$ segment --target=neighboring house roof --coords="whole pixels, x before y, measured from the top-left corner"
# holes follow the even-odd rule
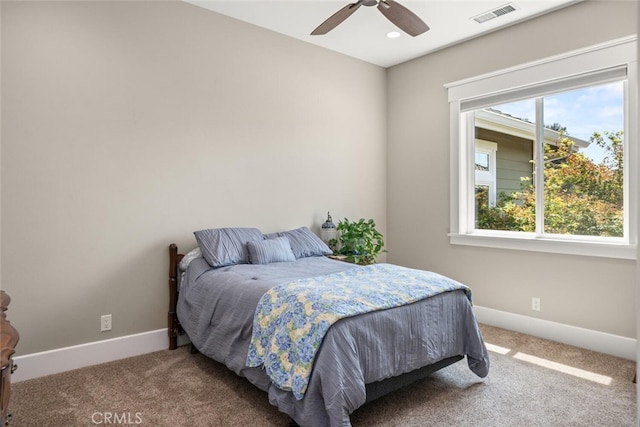
[[[525,119],[515,117],[495,109],[489,108],[475,111],[475,122],[477,127],[519,137],[530,140],[534,140],[535,130],[535,124]],[[561,133],[551,129],[545,128],[544,135],[544,142],[553,145],[557,145],[557,141],[561,137]],[[577,148],[585,148],[589,146],[590,142],[565,134],[565,136],[571,139]]]

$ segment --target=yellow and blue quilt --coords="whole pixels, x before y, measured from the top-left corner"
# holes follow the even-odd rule
[[[436,273],[402,267],[390,264],[374,264],[327,275],[303,279],[273,287],[262,296],[256,308],[253,324],[253,331],[246,362],[247,366],[254,367],[263,366],[273,383],[282,390],[292,391],[296,399],[302,399],[307,388],[315,356],[329,327],[340,319],[374,311],[406,305],[441,293],[462,289],[471,301],[471,290],[461,283]]]

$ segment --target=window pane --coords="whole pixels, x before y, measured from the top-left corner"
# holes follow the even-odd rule
[[[496,224],[490,219],[489,198],[489,186],[485,185],[475,185],[475,227],[478,229],[487,229],[487,223],[495,227]],[[498,229],[496,228],[490,228],[493,229]]]
[[[475,169],[478,170],[485,171],[489,171],[489,155],[486,153],[480,153],[476,151],[475,156]]]
[[[532,185],[534,168],[533,161],[535,134],[535,100],[531,99],[512,103],[499,105],[474,111],[475,129],[475,186],[476,190],[475,207],[475,229],[535,232],[535,192]],[[478,192],[481,185],[488,192],[485,204],[485,195]],[[494,160],[488,153],[488,146],[493,146]]]
[[[554,234],[622,237],[624,233],[623,200],[623,110],[623,82],[585,88],[544,97],[545,136],[544,143],[545,162],[544,167],[544,232]]]
[[[475,191],[476,207],[481,209],[485,209],[489,207],[488,198],[489,191],[489,187],[485,185],[475,185]]]

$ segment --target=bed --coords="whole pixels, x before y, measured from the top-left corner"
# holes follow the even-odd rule
[[[223,364],[268,394],[269,401],[301,426],[350,426],[349,415],[363,404],[413,382],[466,357],[469,369],[479,377],[485,377],[489,369],[489,358],[472,309],[470,290],[452,279],[432,273],[386,264],[360,266],[328,258],[330,251],[307,227],[263,236],[257,229],[221,228],[196,232],[197,248],[182,255],[174,243],[169,246],[169,273],[170,301],[168,317],[170,349],[176,349],[178,335],[185,332],[194,347],[203,354]],[[355,303],[332,305],[329,313],[307,315],[327,302],[322,298],[343,300],[360,286],[365,289]]]

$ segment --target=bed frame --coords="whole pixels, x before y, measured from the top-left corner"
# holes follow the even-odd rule
[[[366,402],[369,402],[406,386],[456,362],[464,358],[464,356],[453,356],[396,377],[389,378],[384,380],[372,383],[366,384]],[[173,350],[177,348],[177,342],[178,336],[184,333],[180,325],[176,312],[178,297],[178,264],[185,255],[178,253],[178,248],[176,244],[169,244],[169,289],[170,293],[168,317],[169,350]]]
[[[184,332],[181,327],[177,315],[176,310],[178,298],[178,289],[177,285],[178,275],[178,265],[184,256],[184,254],[179,254],[178,251],[177,245],[172,243],[169,247],[169,295],[168,327],[169,343],[169,349],[173,350],[177,348],[177,342],[178,336]]]

